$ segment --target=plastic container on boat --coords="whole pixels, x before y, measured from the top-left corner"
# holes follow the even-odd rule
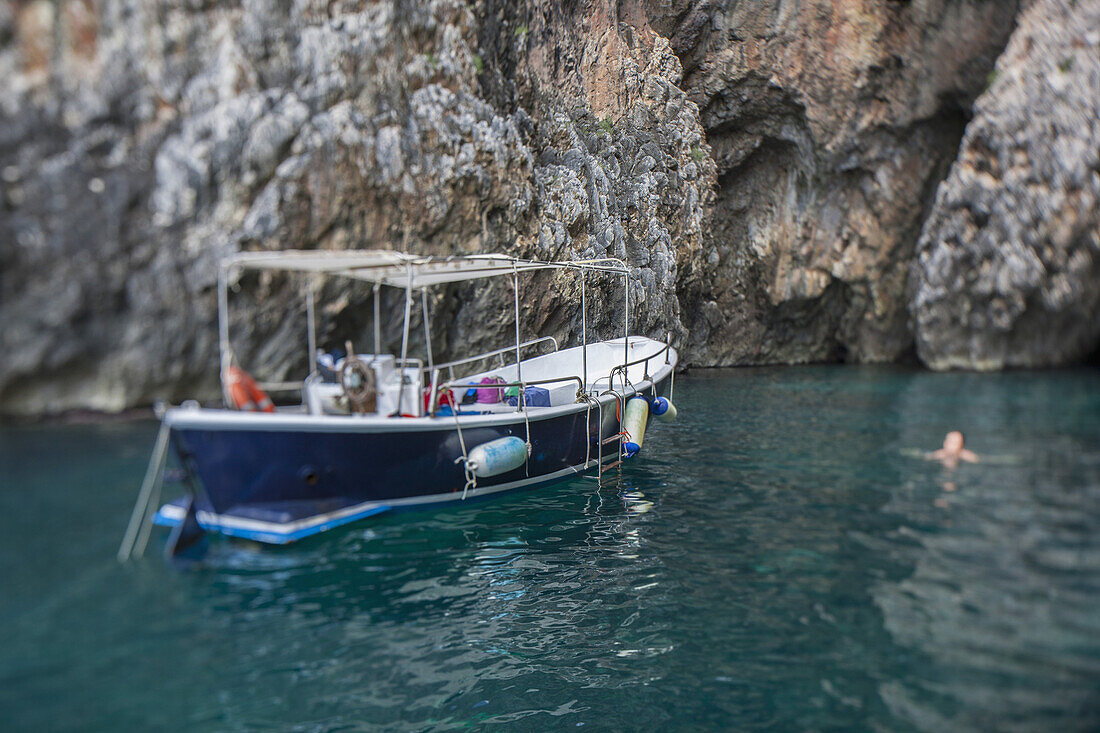
[[[643,443],[649,411],[649,402],[643,396],[637,395],[627,400],[622,425],[625,436],[622,443],[624,457],[628,458],[632,457],[640,450]]]
[[[508,436],[483,443],[470,450],[468,456],[468,464],[475,475],[481,478],[487,478],[511,471],[523,465],[528,456],[526,443],[518,437]]]
[[[669,420],[675,420],[677,416],[677,410],[675,406],[671,401],[664,397],[656,397],[651,404],[651,411],[653,415]]]

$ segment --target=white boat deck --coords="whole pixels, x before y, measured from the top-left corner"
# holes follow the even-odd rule
[[[182,407],[169,410],[164,419],[174,427],[206,427],[222,429],[291,430],[307,427],[311,430],[360,432],[422,430],[442,422],[454,424],[453,414],[425,415],[422,409],[402,419],[393,419],[389,407],[396,404],[396,395],[378,401],[383,409],[375,413],[353,414],[335,408],[321,409],[322,398],[327,401],[341,391],[340,385],[307,380],[302,388],[305,394],[302,404],[282,407],[273,413],[249,412],[218,408]],[[677,352],[660,341],[633,335],[626,346],[630,364],[626,368],[627,382],[621,378],[621,366],[624,362],[623,338],[587,345],[588,394],[604,403],[610,403],[620,395],[646,389],[669,376],[677,363]],[[574,347],[523,360],[519,368],[524,384],[536,383],[550,392],[550,407],[526,407],[529,420],[547,419],[583,407],[583,402],[578,403],[577,390],[584,371],[583,347]],[[490,425],[512,421],[522,409],[505,401],[497,403],[473,403],[460,407],[459,418],[464,425]],[[460,401],[465,388],[476,386],[486,377],[498,377],[507,382],[519,382],[515,363],[457,378],[450,383],[456,398]],[[406,385],[407,396],[402,405],[423,404],[423,392]]]

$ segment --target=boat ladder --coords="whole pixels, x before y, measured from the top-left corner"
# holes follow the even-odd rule
[[[143,555],[149,539],[153,523],[151,513],[159,502],[162,487],[164,482],[165,466],[167,458],[170,428],[162,422],[144,479],[125,534],[117,554],[118,562],[126,562],[135,556],[139,558]]]
[[[597,481],[598,488],[602,488],[605,473],[614,469],[619,469],[617,479],[621,477],[621,467],[623,463],[623,434],[621,428],[614,434],[606,438],[602,438],[603,414],[603,406],[599,399],[593,398],[585,392],[580,392],[578,396],[588,403],[588,415],[594,407],[597,411],[598,421],[596,444],[597,452],[596,465],[597,471],[595,476],[589,476]],[[624,397],[613,389],[609,389],[603,392],[600,396],[610,393],[615,396],[618,408],[617,412],[621,417],[624,406]],[[614,460],[604,463],[604,447],[613,444],[617,447]],[[591,457],[586,457],[585,469],[591,468]],[[591,437],[588,443],[591,447]]]

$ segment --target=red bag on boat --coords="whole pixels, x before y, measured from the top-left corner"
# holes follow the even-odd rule
[[[437,407],[441,407],[445,405],[449,405],[453,408],[455,403],[452,390],[448,389],[444,389],[439,391],[437,395]],[[423,394],[424,412],[426,413],[430,410],[431,390],[430,386],[424,389]]]
[[[503,399],[503,389],[498,387],[494,388],[486,388],[482,387],[477,389],[477,402],[484,404],[500,403]],[[480,383],[482,385],[505,384],[505,380],[500,377],[484,377]]]

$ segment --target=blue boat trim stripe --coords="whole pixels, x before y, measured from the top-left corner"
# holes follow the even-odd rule
[[[196,513],[198,522],[203,529],[236,537],[272,544],[286,544],[361,519],[388,511],[389,505],[371,502],[342,510],[289,523],[275,523],[244,519],[230,515],[221,515],[201,510]],[[162,507],[154,517],[154,523],[161,526],[174,527],[184,519],[184,508],[171,504]]]
[[[385,502],[366,502],[332,512],[286,523],[268,522],[199,510],[196,519],[204,529],[240,538],[272,544],[286,544],[354,521],[385,512],[397,506],[444,504],[462,501],[460,492],[447,493],[396,499]],[[468,498],[493,494],[537,483],[548,482],[574,475],[582,475],[586,469],[583,463],[551,473],[488,487],[471,489],[467,494]],[[173,527],[183,520],[185,511],[183,507],[167,503],[154,515],[154,522],[160,526]],[[604,456],[604,462],[610,462],[617,457],[613,454]],[[594,468],[597,462],[593,459],[588,468]]]

